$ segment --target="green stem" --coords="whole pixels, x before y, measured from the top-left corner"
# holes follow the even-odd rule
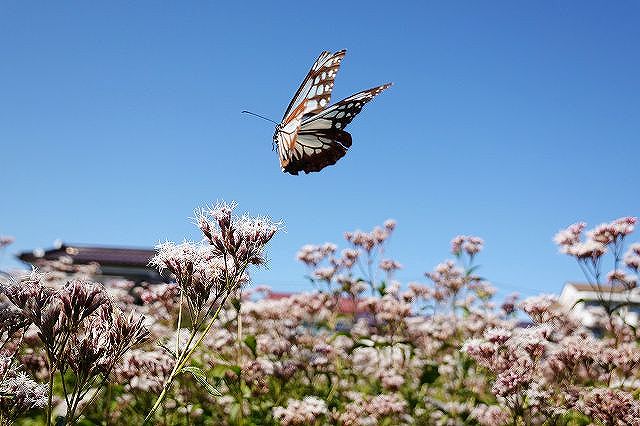
[[[166,396],[175,378],[180,374],[182,369],[191,356],[202,341],[216,320],[228,297],[228,293],[227,293],[214,313],[212,318],[203,331],[200,337],[194,345],[186,352],[196,333],[192,333],[184,352],[179,356],[172,372],[165,383],[162,391],[150,411],[144,419],[143,425],[147,424]]]
[[[54,382],[54,371],[50,369],[49,373],[48,390],[48,400],[46,414],[46,419],[47,417],[46,425],[51,426],[52,414],[52,398]]]
[[[242,324],[241,313],[242,293],[240,289],[238,292],[239,302],[238,300],[237,323],[237,362],[236,362],[239,367],[242,367]],[[239,426],[243,425],[243,401],[242,386],[240,386],[239,399],[239,405],[240,407],[239,411],[238,422]]]
[[[180,291],[179,310],[177,324],[176,345],[175,353],[177,358],[179,352],[180,346],[180,334],[181,324],[182,314],[183,296],[183,292],[181,288]]]

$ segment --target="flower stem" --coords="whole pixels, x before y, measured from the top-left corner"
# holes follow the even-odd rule
[[[238,299],[237,322],[237,359],[236,363],[241,369],[242,365],[242,321],[241,312],[242,296],[242,292],[240,289],[238,292],[239,301]],[[243,400],[242,387],[240,387],[239,398],[239,406],[240,406],[238,419],[238,423],[240,426],[243,425]]]
[[[182,371],[182,369],[193,353],[202,341],[216,320],[228,297],[228,292],[222,300],[200,337],[190,349],[188,347],[195,335],[193,332],[184,352],[177,358],[176,363],[172,372],[164,384],[163,389],[153,406],[143,421],[143,425],[148,424],[156,410],[158,409],[166,396],[174,380]]]
[[[47,419],[46,424],[49,426],[51,426],[52,414],[52,398],[54,382],[54,376],[55,372],[50,368],[49,372],[48,391],[48,400],[46,414]]]

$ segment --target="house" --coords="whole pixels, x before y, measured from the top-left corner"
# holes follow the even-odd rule
[[[601,286],[584,283],[579,283],[567,282],[564,287],[558,301],[566,310],[570,310],[586,327],[593,328],[596,322],[597,310],[605,306],[615,307],[619,307],[619,311],[626,322],[633,326],[640,325],[640,288],[629,289],[623,286],[600,285]]]
[[[91,265],[96,263],[99,267],[100,273],[95,280],[102,281],[113,279],[124,279],[136,282],[145,282],[156,283],[169,281],[168,277],[163,277],[155,268],[148,265],[149,261],[155,254],[154,249],[138,248],[111,247],[58,243],[53,248],[46,250],[37,249],[33,251],[18,253],[17,258],[30,265],[38,267],[48,262],[56,262],[65,261],[74,265]]]

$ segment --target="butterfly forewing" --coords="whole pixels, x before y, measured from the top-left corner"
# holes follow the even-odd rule
[[[308,101],[303,115],[316,114],[324,109],[330,102],[330,98],[334,83],[334,80],[346,51],[347,50],[341,50],[333,54],[327,51],[322,52],[303,81],[286,110],[283,119],[283,123],[287,118],[304,100]]]

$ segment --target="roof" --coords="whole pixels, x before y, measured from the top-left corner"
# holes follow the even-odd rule
[[[41,252],[33,251],[19,253],[16,257],[24,262],[32,264],[37,263],[39,259],[50,260],[57,260],[65,256],[70,257],[74,264],[87,264],[96,262],[103,266],[117,266],[148,267],[149,260],[156,254],[153,249],[140,248],[108,247],[60,244],[58,247]]]

